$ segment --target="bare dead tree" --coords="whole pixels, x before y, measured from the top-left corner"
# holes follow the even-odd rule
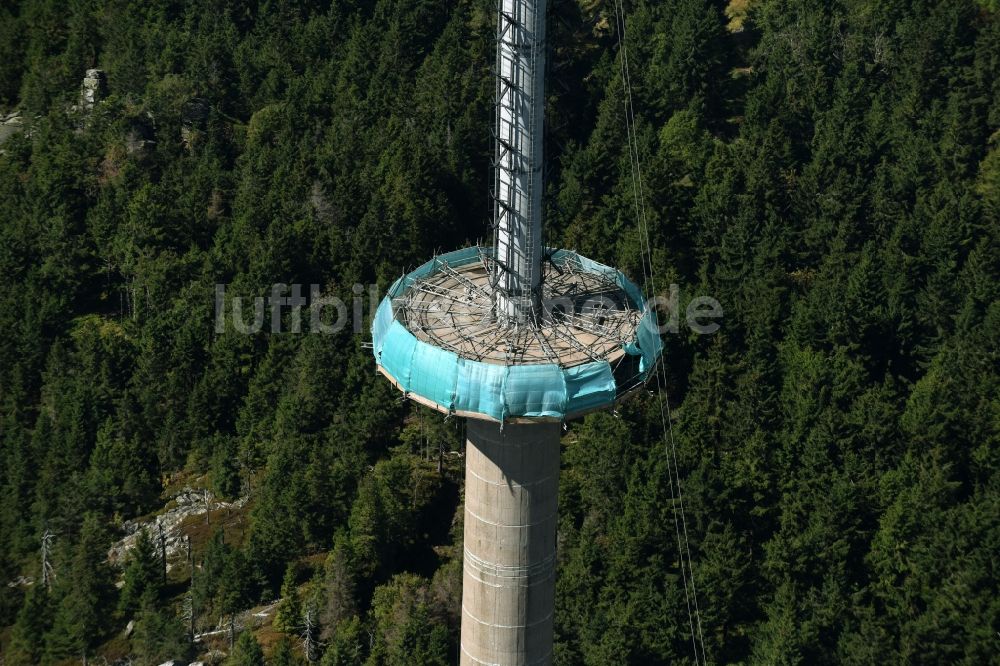
[[[191,539],[190,535],[185,535],[187,550],[187,560],[189,567],[189,589],[185,601],[185,619],[187,620],[190,639],[193,643],[195,635],[195,621],[196,615],[194,603],[194,586],[195,570],[192,553]]]
[[[50,590],[52,581],[55,576],[55,571],[50,562],[52,542],[56,534],[50,530],[46,529],[41,538],[41,562],[42,582],[45,587]]]
[[[167,581],[167,560],[166,541],[166,537],[162,523],[157,523],[158,529],[158,535],[162,568],[162,581],[165,585]]]
[[[195,615],[194,610],[193,589],[189,589],[188,593],[185,596],[182,609],[182,617],[185,621],[188,630],[189,640],[193,642],[195,634],[194,627],[194,619]]]
[[[248,446],[243,446],[240,455],[240,467],[242,472],[241,479],[240,497],[248,497],[252,491],[252,479],[253,475],[252,460],[252,455]]]
[[[320,650],[321,644],[318,638],[319,632],[319,626],[317,620],[318,613],[311,602],[303,614],[302,632],[301,636],[303,653],[309,663],[313,663],[317,662],[320,656]]]

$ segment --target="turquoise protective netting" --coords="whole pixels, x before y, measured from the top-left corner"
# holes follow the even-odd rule
[[[568,261],[578,262],[583,271],[608,275],[624,291],[634,306],[644,312],[635,340],[623,347],[627,354],[639,357],[639,376],[630,378],[630,386],[619,387],[607,361],[597,361],[566,368],[553,364],[517,365],[505,366],[471,360],[419,340],[394,317],[393,302],[416,280],[431,274],[444,262],[454,267],[482,261],[483,248],[473,247],[438,256],[395,282],[376,312],[372,326],[373,350],[377,363],[408,393],[420,396],[443,411],[476,414],[500,421],[512,418],[565,418],[612,405],[621,391],[647,379],[662,349],[654,312],[646,308],[641,290],[619,271],[566,250],[552,252],[552,260],[558,264]]]

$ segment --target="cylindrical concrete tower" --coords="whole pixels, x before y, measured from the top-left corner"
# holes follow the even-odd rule
[[[496,424],[470,420],[468,424],[465,493],[463,601],[461,646],[463,663],[510,664],[547,663],[552,650],[560,432],[559,423],[507,425],[501,433]]]
[[[498,11],[494,242],[492,247],[474,247],[441,255],[397,280],[378,309],[372,326],[374,352],[379,370],[413,400],[448,414],[469,418],[466,454],[463,594],[460,660],[464,665],[519,666],[552,663],[553,642],[559,452],[562,422],[606,407],[644,383],[662,349],[654,315],[645,306],[640,290],[618,271],[565,250],[545,249],[542,242],[542,191],[545,36],[545,0],[500,0]]]

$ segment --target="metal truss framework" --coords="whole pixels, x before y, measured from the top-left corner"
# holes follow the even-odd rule
[[[494,204],[494,276],[495,308],[500,319],[521,323],[535,316],[540,298],[542,245],[543,135],[545,48],[545,0],[498,0],[495,123],[494,180],[491,193]]]
[[[454,267],[443,261],[431,275],[413,282],[393,304],[396,318],[419,339],[472,360],[507,365],[553,364],[568,367],[598,360],[621,361],[624,346],[634,339],[643,314],[609,276],[585,271],[575,260],[567,259],[559,264],[548,262],[544,265],[543,288],[537,317],[522,325],[512,325],[498,316],[493,307],[493,291],[490,286],[490,262],[483,253],[481,262]]]

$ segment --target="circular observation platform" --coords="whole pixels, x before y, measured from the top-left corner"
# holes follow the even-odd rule
[[[378,308],[372,328],[374,352],[379,370],[410,398],[445,413],[482,420],[522,422],[571,419],[608,406],[645,382],[662,349],[654,315],[647,307],[637,286],[618,271],[566,250],[549,251],[543,266],[541,305],[536,321],[515,326],[498,320],[494,311],[493,262],[490,248],[474,247],[438,256],[396,282]]]

